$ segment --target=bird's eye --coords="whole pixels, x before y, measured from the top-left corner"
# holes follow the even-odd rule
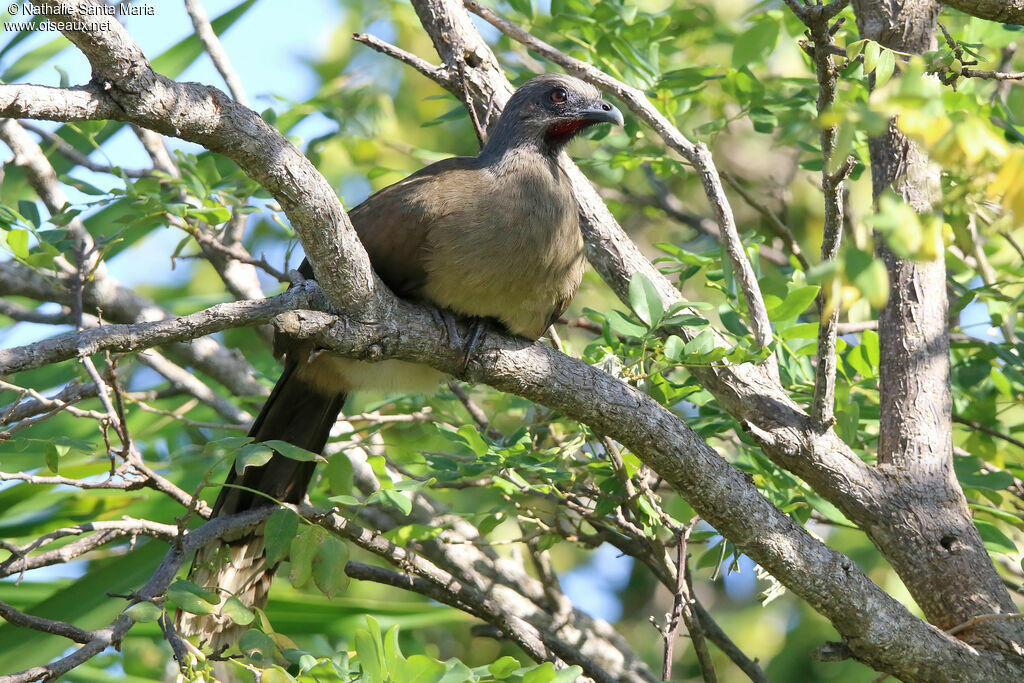
[[[564,88],[556,88],[551,91],[550,97],[551,101],[557,104],[560,104],[565,102],[567,98],[567,94]]]

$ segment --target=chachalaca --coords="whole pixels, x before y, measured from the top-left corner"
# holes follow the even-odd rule
[[[584,269],[583,244],[570,183],[557,164],[563,147],[580,131],[599,122],[623,123],[622,114],[593,87],[569,75],[547,74],[528,80],[511,96],[479,156],[452,158],[437,162],[370,196],[348,214],[378,276],[397,295],[466,316],[496,320],[510,332],[536,341],[561,314],[576,292]],[[428,390],[445,380],[445,375],[428,367],[397,360],[370,363],[314,351],[310,344],[275,339],[275,350],[284,353],[284,371],[248,433],[258,442],[277,438],[316,453],[321,453],[348,393],[364,389],[389,390]],[[264,606],[274,568],[265,566],[262,535],[253,532],[201,549],[193,565],[192,581],[224,595],[234,595],[248,605]],[[305,496],[316,464],[274,454],[267,464],[231,470],[212,510],[216,516],[272,504],[276,500],[298,504]],[[233,641],[238,631],[227,617],[182,615],[180,626],[185,635],[197,634],[216,650]],[[307,261],[299,269],[306,278],[314,277]]]

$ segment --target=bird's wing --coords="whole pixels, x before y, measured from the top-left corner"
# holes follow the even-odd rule
[[[426,261],[428,254],[428,234],[434,224],[460,209],[445,199],[451,194],[438,190],[439,186],[465,185],[475,175],[479,164],[475,158],[459,157],[444,160],[426,167],[404,179],[377,192],[349,212],[349,216],[377,274],[392,291],[403,298],[418,298],[427,280]]]

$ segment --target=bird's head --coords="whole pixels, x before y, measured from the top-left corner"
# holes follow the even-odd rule
[[[543,152],[555,155],[579,132],[592,125],[605,122],[623,125],[623,116],[615,106],[601,98],[599,91],[589,84],[574,77],[562,74],[544,74],[531,79],[518,88],[508,101],[483,152],[502,152],[512,147],[526,144],[537,145]]]

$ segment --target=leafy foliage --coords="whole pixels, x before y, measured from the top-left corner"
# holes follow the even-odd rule
[[[590,275],[560,330],[566,350],[637,386],[673,411],[747,474],[775,505],[849,555],[900,598],[903,590],[873,547],[836,508],[766,457],[746,431],[695,379],[693,369],[761,362],[773,352],[789,394],[806,408],[813,394],[819,295],[835,280],[832,301],[848,324],[875,320],[889,293],[885,269],[872,255],[879,239],[903,257],[930,257],[935,234],[945,242],[954,331],[952,385],[957,420],[955,468],[987,548],[1008,580],[1020,584],[1024,526],[1020,511],[1024,470],[1024,353],[1018,313],[1024,291],[1024,128],[1013,112],[1024,111],[1023,91],[964,76],[963,55],[948,45],[922,57],[908,57],[858,37],[851,14],[836,39],[845,49],[836,107],[818,118],[813,66],[798,45],[804,29],[789,13],[760,2],[743,8],[721,3],[614,0],[510,0],[502,10],[559,48],[643,89],[661,112],[715,151],[717,161],[764,206],[736,202],[737,219],[776,333],[772,348],[756,348],[729,259],[700,225],[704,212],[699,177],[630,116],[623,132],[595,131],[580,164],[608,194],[612,211],[690,301],[665,310],[651,280],[637,274],[629,286],[629,311]],[[437,541],[456,521],[425,525],[415,505],[426,494],[497,550],[509,545],[550,558],[560,575],[602,585],[614,605],[605,615],[652,664],[661,654],[647,618],[671,609],[657,586],[666,550],[695,513],[628,452],[589,428],[541,406],[479,386],[472,395],[490,421],[478,429],[457,394],[356,397],[345,409],[352,420],[336,440],[343,450],[322,467],[311,500],[356,522],[367,509],[393,521],[382,535],[402,548]],[[233,596],[219,609],[246,630],[233,672],[262,672],[263,680],[559,683],[580,672],[521,664],[527,657],[511,644],[472,637],[464,614],[397,590],[349,580],[344,564],[369,555],[282,507],[265,524],[267,557],[282,564],[266,611],[249,609]],[[227,299],[224,285],[203,257],[196,231],[222,236],[233,215],[248,219],[242,246],[285,272],[296,264],[294,235],[264,192],[221,155],[181,149],[174,154],[181,176],[86,172],[43,145],[71,202],[52,214],[37,200],[22,171],[9,165],[3,178],[0,229],[9,256],[59,288],[48,271],[60,257],[76,262],[70,221],[82,220],[97,243],[97,256],[112,265],[133,261],[131,290],[174,312],[191,311]],[[320,86],[306,101],[276,101],[262,116],[296,141],[341,193],[347,207],[438,157],[475,153],[475,136],[460,104],[418,75],[348,41],[351,30],[371,26],[411,52],[430,55],[430,45],[409,7],[400,2],[344,0],[345,15],[322,54],[308,64]],[[198,615],[217,610],[218,598],[181,579],[157,603],[105,597],[138,589],[164,555],[160,542],[125,537],[70,565],[69,575],[29,572],[27,583],[0,582],[0,600],[36,615],[98,628],[123,611],[136,621],[120,654],[108,654],[68,676],[81,681],[119,670],[136,679],[160,680],[169,651],[156,621],[176,608]],[[137,356],[98,359],[125,386],[126,427],[146,463],[184,491],[212,501],[228,468],[266,463],[273,447],[291,459],[313,459],[313,454],[279,443],[254,444],[209,401],[199,401]],[[854,661],[821,665],[807,656],[832,627],[769,582],[759,584],[775,601],[761,606],[751,563],[713,529],[700,524],[689,538],[695,580],[726,631],[777,680],[849,680],[866,672]],[[188,526],[198,520],[170,498],[148,491],[9,483],[0,490],[0,538],[19,547],[64,527],[127,517]],[[105,482],[115,465],[94,416],[64,412],[2,436],[0,470]],[[920,215],[884,196],[872,212],[867,138],[882,131],[891,117],[942,166],[942,215]],[[864,460],[878,449],[879,385],[886,377],[877,333],[869,329],[839,338],[836,431]],[[854,158],[847,243],[837,261],[802,268],[758,207],[779,215],[804,253],[816,254],[821,235],[819,129],[839,124],[837,159]],[[995,69],[1002,48],[1019,37],[1012,28],[952,14],[943,19],[966,53]],[[0,49],[0,80],[22,80],[65,55],[63,39],[33,42],[23,33]],[[0,625],[0,671],[15,671],[62,653],[66,640]],[[92,381],[77,362],[20,373],[4,385],[5,404],[19,400],[17,386],[47,394]],[[279,370],[266,343],[251,330],[219,334],[218,341],[246,359],[268,387]],[[11,317],[7,341],[42,337],[71,329],[71,301],[62,293],[45,306],[24,295],[9,300],[44,315],[59,309],[64,317],[43,332]],[[119,124],[77,123],[55,129],[55,135],[93,159],[110,149]],[[177,76],[201,54],[194,36],[156,58],[164,75]],[[191,367],[190,372],[236,409],[258,410],[259,397],[236,395],[210,372]],[[604,580],[593,550],[609,542],[628,568],[626,582]],[[502,36],[495,43],[517,81],[527,77],[534,60]],[[213,22],[223,31],[256,3],[249,0]],[[212,672],[213,661],[193,653],[193,675]],[[699,674],[692,650],[681,659],[684,677]],[[724,681],[740,677],[716,650]],[[100,400],[76,402],[82,410],[102,412]],[[664,196],[679,198],[686,209],[665,205]],[[724,346],[710,333],[711,324],[727,336]],[[365,462],[344,456],[366,447]],[[12,60],[20,42],[34,47]],[[281,285],[264,276],[268,294]]]

